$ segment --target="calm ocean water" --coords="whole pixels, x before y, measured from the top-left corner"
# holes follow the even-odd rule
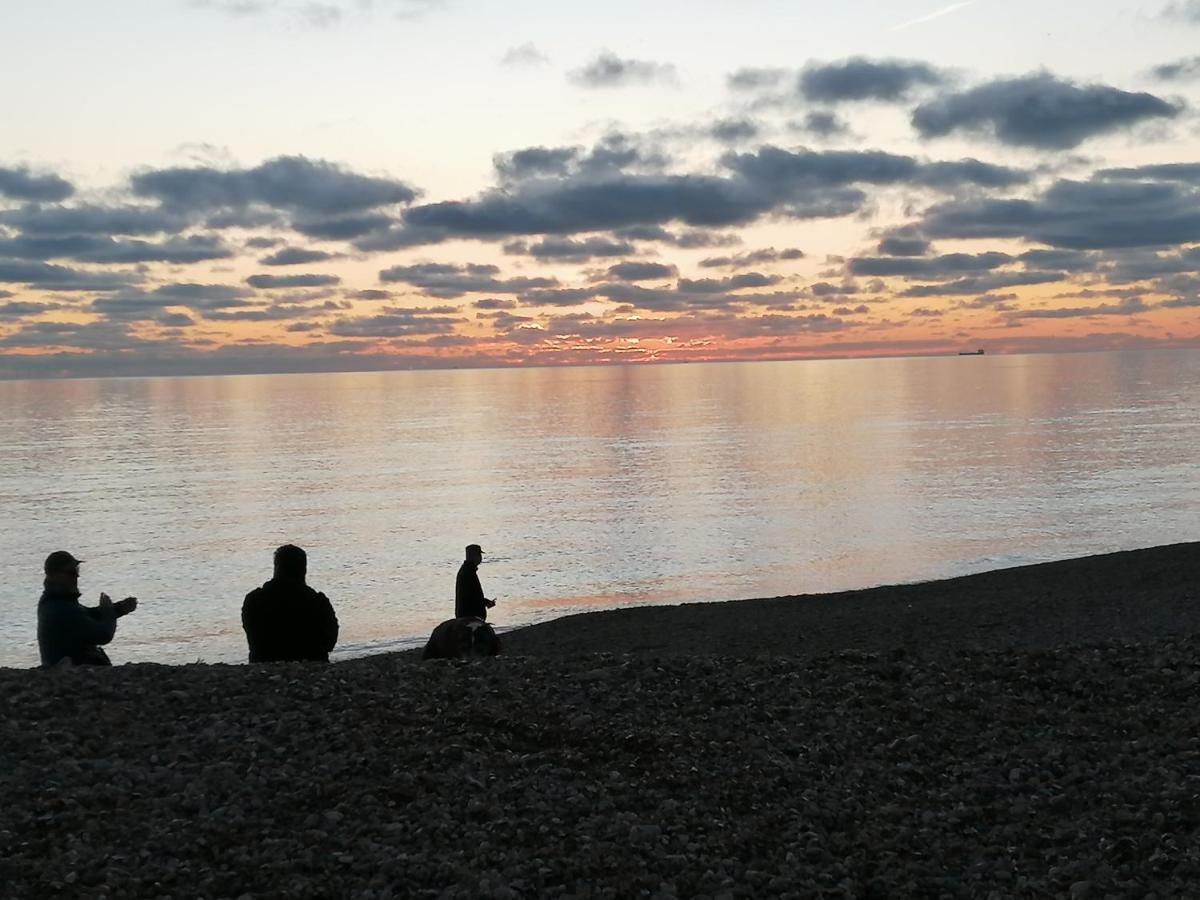
[[[283,542],[298,542],[310,553],[310,583],[329,594],[342,621],[338,656],[413,645],[452,610],[454,577],[465,543],[480,542],[488,555],[480,573],[498,625],[519,625],[592,608],[817,592],[931,578],[1200,538],[1200,353],[1195,350],[1085,354],[594,368],[0,382],[0,510],[0,666],[36,665],[35,612],[45,554],[62,547],[87,560],[81,584],[90,603],[100,591],[140,597],[140,610],[122,622],[110,653],[115,661],[243,661],[245,654],[239,615],[242,596],[270,576],[271,550]]]

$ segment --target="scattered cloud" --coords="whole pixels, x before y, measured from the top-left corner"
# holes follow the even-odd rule
[[[470,293],[518,293],[532,289],[557,287],[558,283],[556,279],[540,277],[517,277],[505,279],[496,277],[501,273],[498,266],[487,264],[471,264],[461,265],[437,263],[421,263],[413,265],[399,265],[380,271],[380,281],[387,283],[403,283],[417,288],[429,296],[448,299],[455,298]]]
[[[511,255],[526,255],[541,261],[584,262],[600,258],[608,258],[624,256],[634,252],[634,245],[626,241],[616,241],[608,238],[594,236],[578,240],[566,238],[547,238],[537,242],[515,241],[504,244],[504,251]]]
[[[836,62],[811,64],[802,71],[799,78],[799,90],[806,100],[817,103],[836,103],[855,101],[899,102],[909,98],[917,89],[940,86],[946,82],[946,76],[931,65],[922,62],[898,60],[870,60],[860,56]]]
[[[764,264],[798,260],[804,258],[805,254],[801,250],[794,248],[789,248],[779,251],[772,247],[725,256],[704,258],[697,264],[702,268],[726,268],[735,269]]]
[[[661,263],[640,261],[628,261],[611,266],[607,271],[608,278],[619,281],[634,282],[652,280],[663,280],[677,277],[679,271],[675,266]]]
[[[293,212],[334,215],[411,202],[417,193],[406,184],[392,179],[360,175],[335,164],[299,156],[275,157],[250,169],[218,169],[208,166],[151,170],[134,175],[131,180],[132,191],[136,196],[159,201],[165,209],[191,212],[242,208],[255,204]]]
[[[1176,0],[1167,5],[1162,12],[1165,18],[1193,23],[1200,24],[1200,0]]]
[[[338,259],[338,255],[325,251],[294,247],[286,247],[259,260],[260,264],[268,266],[281,266],[302,265]]]
[[[537,66],[549,63],[549,57],[544,53],[532,42],[527,42],[510,48],[505,52],[500,61],[501,65],[511,67],[522,67]]]
[[[10,168],[0,166],[0,195],[10,199],[43,202],[48,201],[52,202],[66,199],[74,193],[74,188],[71,183],[55,174],[35,175],[26,167]]]
[[[670,64],[634,59],[623,59],[606,50],[583,67],[570,73],[569,80],[578,85],[590,88],[609,88],[657,84],[676,84],[678,79],[675,67]]]
[[[912,113],[912,124],[923,138],[943,137],[959,132],[987,135],[1009,145],[1048,150],[1072,149],[1091,138],[1121,130],[1151,119],[1171,119],[1179,113],[1178,107],[1149,93],[1135,93],[1100,84],[1079,85],[1044,72],[1017,78],[995,80],[960,92],[947,94],[922,104]]]
[[[932,238],[959,239],[1012,238],[1066,249],[1092,249],[1169,246],[1200,240],[1200,185],[1161,181],[1114,181],[1098,177],[1087,181],[1060,179],[1039,194],[1027,199],[968,198],[933,205],[920,223],[920,231]]]
[[[266,274],[258,274],[247,278],[245,282],[255,288],[268,289],[333,286],[341,283],[341,278],[335,275],[313,274],[283,275],[279,276]]]
[[[744,68],[736,71],[727,76],[727,84],[731,89],[739,91],[756,91],[766,88],[776,88],[787,80],[791,74],[789,70],[781,68]]]
[[[1154,67],[1151,71],[1153,76],[1164,81],[1188,81],[1200,79],[1200,56],[1191,56]]]

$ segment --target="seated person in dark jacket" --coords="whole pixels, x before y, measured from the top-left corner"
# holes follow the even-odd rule
[[[458,571],[456,579],[455,606],[455,618],[470,617],[487,620],[487,609],[495,607],[495,601],[485,598],[477,572],[478,567],[482,561],[482,551],[479,544],[470,544],[465,549],[465,559]]]
[[[337,643],[338,621],[329,599],[306,584],[307,557],[305,551],[295,545],[283,545],[274,552],[274,578],[247,595],[242,608],[242,622],[249,644],[249,662],[296,661],[328,661],[329,653]]]
[[[130,597],[115,603],[106,593],[101,593],[99,607],[86,607],[80,604],[78,584],[80,561],[68,552],[59,550],[50,554],[44,562],[44,591],[39,601],[37,635],[42,666],[53,666],[66,659],[77,665],[111,665],[109,658],[101,646],[110,642],[114,636],[117,619],[133,611],[137,604],[136,598]]]

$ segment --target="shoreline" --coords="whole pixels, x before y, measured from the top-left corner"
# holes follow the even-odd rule
[[[590,611],[501,632],[505,654],[558,657],[597,652],[661,655],[700,654],[739,655],[778,654],[806,658],[847,649],[876,652],[901,647],[926,653],[959,649],[1032,648],[1092,640],[1133,640],[1200,632],[1200,542],[1188,542],[993,570],[954,578],[820,594]]]
[[[506,654],[482,660],[418,662],[412,651],[361,657],[329,665],[128,664],[111,668],[0,669],[0,730],[6,757],[0,772],[0,850],[7,897],[206,898],[558,898],[562,900],[790,897],[1190,897],[1200,874],[1200,782],[1195,763],[1200,721],[1200,544],[1183,544],[839,595],[628,609],[574,616],[506,633]]]

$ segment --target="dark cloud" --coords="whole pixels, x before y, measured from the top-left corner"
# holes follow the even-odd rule
[[[950,190],[961,185],[968,184],[986,188],[1006,188],[1029,183],[1030,174],[1022,170],[984,162],[971,158],[954,161],[940,161],[925,163],[916,179],[918,183],[937,188]]]
[[[493,165],[501,182],[507,184],[533,179],[558,178],[577,175],[594,176],[630,171],[658,172],[665,167],[670,160],[662,148],[642,143],[635,137],[619,132],[610,132],[589,149],[578,146],[551,147],[536,146],[494,155]]]
[[[557,287],[557,279],[519,277],[504,279],[498,278],[499,268],[493,265],[458,265],[434,263],[394,266],[380,272],[380,280],[386,283],[404,283],[418,288],[430,296],[449,299],[469,293],[519,293],[534,289]]]
[[[772,206],[769,198],[750,194],[743,185],[721,177],[698,175],[623,175],[602,179],[569,179],[509,193],[493,192],[473,201],[450,201],[411,208],[404,218],[412,226],[471,237],[490,238],[526,234],[564,234],[615,229],[627,226],[681,221],[693,226],[722,226],[748,222]]]
[[[384,232],[396,222],[394,218],[380,214],[369,214],[360,216],[346,216],[307,220],[302,219],[292,222],[293,229],[303,235],[320,240],[348,240],[361,239],[365,236]]]
[[[1029,177],[1023,172],[974,160],[922,162],[912,157],[878,151],[806,150],[789,151],[773,146],[764,146],[752,153],[726,154],[722,161],[776,204],[780,211],[801,218],[846,215],[855,211],[866,201],[866,195],[850,185],[869,184],[883,186],[909,184],[946,190],[965,185],[989,188],[1024,183]]]
[[[1177,183],[1059,180],[1033,199],[966,199],[935,205],[926,214],[920,229],[930,237],[959,239],[1016,238],[1065,249],[1092,249],[1167,246],[1200,240],[1200,188]]]
[[[986,293],[990,291],[1011,287],[1061,282],[1067,280],[1069,274],[1061,272],[1026,271],[1015,271],[968,277],[943,283],[926,285],[917,285],[905,290],[900,296],[911,298],[922,298],[940,296],[956,296]]]
[[[677,79],[675,68],[669,64],[633,59],[623,59],[608,51],[602,53],[582,68],[570,73],[570,80],[578,85],[594,88],[603,88],[656,83],[675,83]]]
[[[66,308],[67,304],[51,302],[38,303],[23,301],[0,302],[0,319],[15,318],[21,318],[38,315]],[[9,292],[0,291],[0,298],[12,296]]]
[[[215,321],[287,321],[307,318],[316,314],[346,310],[351,304],[335,301],[327,301],[316,305],[309,303],[277,303],[266,306],[207,312],[204,318]]]
[[[1101,169],[1094,174],[1094,178],[1103,179],[1170,181],[1200,185],[1200,163],[1175,163],[1171,164],[1159,164],[1136,167]]]
[[[372,289],[365,289],[346,294],[351,299],[357,299],[371,301],[387,300],[392,298],[392,292],[384,290]]]
[[[931,250],[931,242],[912,227],[902,227],[887,234],[881,239],[877,247],[878,253],[890,256],[910,257],[923,256]]]
[[[1099,262],[1099,256],[1093,253],[1070,250],[1043,250],[1039,249],[1023,252],[1017,257],[1027,268],[1068,270],[1077,273],[1090,272],[1096,270]]]
[[[256,236],[246,240],[244,246],[250,249],[267,249],[275,247],[282,243],[282,239],[270,237]]]
[[[503,247],[505,252],[514,255],[527,255],[542,261],[583,262],[599,258],[610,258],[624,256],[634,252],[635,248],[631,243],[624,241],[616,241],[601,237],[590,237],[580,240],[566,238],[549,238],[530,244],[523,241],[510,242]]]
[[[643,261],[628,261],[611,266],[607,271],[608,277],[619,281],[632,282],[673,278],[677,276],[678,270],[675,266],[660,263]]]
[[[760,132],[759,126],[748,118],[718,120],[707,130],[714,139],[723,143],[733,144],[751,140],[757,137]]]
[[[525,148],[504,154],[498,154],[493,157],[493,165],[498,175],[504,180],[517,181],[532,177],[559,176],[566,175],[579,158],[581,151],[578,147],[538,147]]]
[[[799,88],[802,95],[811,102],[826,103],[867,100],[894,102],[906,99],[918,88],[942,85],[946,80],[944,74],[927,64],[915,61],[887,60],[876,61],[858,57],[837,62],[808,65],[800,75]]]
[[[844,136],[850,133],[849,125],[833,112],[821,110],[809,111],[802,119],[792,121],[789,125],[794,131],[808,134],[821,139],[830,139]]]
[[[817,282],[809,286],[808,291],[812,296],[827,301],[829,297],[839,300],[844,297],[856,295],[860,292],[858,287],[851,283],[834,284],[827,282]]]
[[[1188,81],[1200,78],[1200,56],[1192,56],[1177,60],[1173,62],[1156,66],[1152,71],[1153,76],[1164,81]]]
[[[48,236],[61,235],[124,235],[143,236],[179,232],[191,224],[185,215],[155,207],[127,205],[107,206],[85,205],[67,206],[47,206],[29,204],[17,209],[0,212],[0,223],[19,230],[26,235]]]
[[[191,315],[181,312],[173,312],[165,311],[156,316],[154,321],[163,326],[178,328],[187,327],[195,324],[195,320]]]
[[[727,83],[730,88],[741,91],[749,91],[780,86],[791,74],[787,69],[777,68],[742,68],[727,76]]]
[[[664,243],[682,249],[729,247],[738,246],[743,242],[737,234],[704,230],[688,230],[681,232],[673,232],[658,225],[634,225],[615,230],[614,236],[623,240]]]
[[[925,138],[941,137],[957,132],[984,133],[1006,144],[1048,150],[1073,148],[1090,138],[1120,130],[1150,119],[1175,117],[1179,111],[1177,107],[1149,93],[1134,93],[1099,84],[1078,85],[1044,72],[1017,78],[995,80],[970,89],[936,98],[918,107],[912,114],[912,125]]]
[[[731,175],[613,174],[520,182],[507,191],[492,191],[475,200],[442,202],[413,207],[405,214],[406,227],[441,235],[490,239],[527,234],[561,234],[615,230],[618,237],[630,236],[629,227],[659,227],[675,221],[704,229],[743,224],[772,212],[798,218],[840,217],[859,211],[868,197],[854,185],[933,184],[943,188],[957,182],[987,186],[1020,182],[1024,175],[969,159],[955,163],[921,163],[913,158],[877,151],[789,151],[766,145],[752,153],[726,154],[721,162]]]
[[[977,254],[956,253],[933,257],[897,256],[854,258],[847,262],[847,271],[854,276],[902,277],[929,279],[957,277],[966,273],[988,271],[1008,265],[1015,261],[1011,255],[998,252],[986,252]]]
[[[126,323],[102,321],[87,323],[49,321],[26,323],[17,331],[0,338],[0,346],[33,349],[60,347],[69,347],[94,351],[115,351],[143,350],[153,347],[171,347],[169,343],[139,339],[131,334]],[[33,359],[22,359],[22,366],[34,363]]]
[[[66,199],[74,193],[74,189],[70,182],[54,174],[44,175],[34,175],[25,167],[11,168],[0,166],[0,195],[15,200],[45,202],[54,202]]]
[[[740,268],[768,263],[772,263],[802,259],[805,255],[801,250],[794,248],[787,248],[781,251],[772,247],[725,256],[704,258],[698,265],[703,268]]]
[[[168,283],[149,291],[128,289],[117,292],[110,296],[93,300],[90,306],[91,311],[113,319],[125,321],[161,321],[164,309],[172,307],[185,307],[205,313],[212,311],[245,307],[250,305],[246,298],[247,292],[240,287],[218,284],[186,283]]]
[[[599,296],[597,288],[570,288],[566,289],[541,289],[522,292],[519,296],[522,303],[532,306],[548,306],[563,307],[580,305],[595,299]]]
[[[0,237],[0,257],[47,260],[64,259],[80,262],[103,264],[128,264],[158,262],[182,264],[229,258],[234,254],[219,238],[207,235],[171,238],[159,243],[138,240],[86,235]]]
[[[140,276],[135,273],[81,270],[39,261],[15,260],[0,259],[0,283],[25,284],[42,290],[67,292],[82,291],[106,292],[128,286],[140,280]]]
[[[220,170],[212,167],[170,168],[140,173],[131,179],[132,191],[138,196],[156,199],[169,209],[196,211],[243,207],[255,204],[311,215],[337,215],[410,202],[416,197],[416,192],[406,184],[392,179],[363,176],[323,160],[311,160],[302,156],[284,156],[269,160],[253,168]]]
[[[342,318],[335,321],[329,326],[329,332],[334,335],[345,337],[388,338],[446,334],[453,332],[456,325],[464,320],[456,316],[444,314],[441,310],[434,312],[418,309],[394,308],[380,314],[366,317]]]
[[[1151,308],[1140,298],[1134,297],[1117,304],[1107,304],[1091,307],[1042,308],[1028,309],[1017,309],[1006,312],[1006,317],[1010,319],[1059,319],[1117,315],[1124,316],[1147,312]]]
[[[778,276],[771,276],[756,272],[751,272],[720,279],[680,279],[678,283],[678,290],[682,293],[702,293],[706,294],[726,292],[748,288],[757,288],[769,286],[776,284],[782,279]]]
[[[340,277],[332,275],[312,274],[286,275],[278,276],[266,274],[260,274],[247,277],[246,282],[253,287],[263,289],[333,286],[341,283]]]
[[[156,297],[178,301],[178,305],[195,306],[199,308],[219,308],[224,304],[237,304],[248,294],[242,287],[232,285],[183,282],[165,284],[154,289],[151,294]]]
[[[337,259],[338,255],[324,251],[302,248],[286,247],[259,260],[260,264],[270,266],[282,266],[301,265]]]
[[[517,301],[510,298],[485,298],[475,301],[472,305],[474,308],[484,310],[505,310],[512,309],[517,307]]]

